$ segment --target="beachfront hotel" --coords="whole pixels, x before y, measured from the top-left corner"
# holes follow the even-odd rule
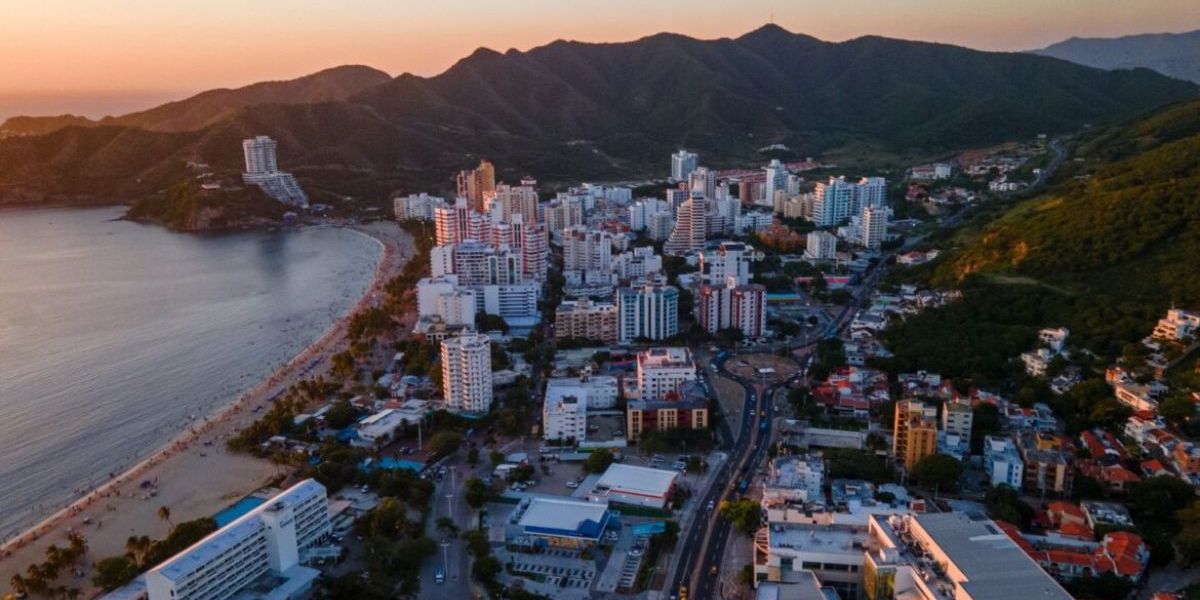
[[[244,593],[256,598],[297,598],[309,589],[320,571],[301,565],[301,551],[313,546],[331,531],[326,487],[309,478],[297,484],[225,526],[148,572],[145,577],[149,600],[220,600]]]

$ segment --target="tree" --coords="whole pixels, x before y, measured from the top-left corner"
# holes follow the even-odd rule
[[[985,503],[989,516],[994,519],[1008,522],[1023,528],[1028,526],[1034,515],[1034,509],[1021,501],[1019,491],[1004,483],[990,490],[985,496]]]
[[[469,449],[467,456],[467,461],[470,466],[475,466],[478,464],[480,456],[479,449],[473,447]]]
[[[526,464],[521,464],[510,470],[507,475],[507,481],[511,483],[530,481],[535,473],[533,466]]]
[[[477,558],[472,566],[472,574],[475,579],[483,583],[488,584],[494,582],[496,575],[500,573],[502,567],[498,560],[489,554],[481,558]]]
[[[1173,538],[1174,545],[1185,562],[1190,566],[1200,561],[1200,499],[1192,502],[1189,506],[1176,512],[1175,519],[1182,527]]]
[[[464,484],[464,498],[468,505],[476,509],[481,508],[487,500],[491,492],[481,479],[473,477],[466,480]]]
[[[957,484],[962,473],[962,464],[952,456],[941,454],[933,454],[922,458],[913,466],[912,476],[923,485],[930,487],[936,487],[940,489],[954,489]]]
[[[1187,506],[1188,502],[1194,498],[1194,492],[1191,485],[1173,476],[1161,475],[1135,483],[1128,492],[1128,503],[1136,514],[1150,518],[1169,518],[1177,511]]]
[[[509,327],[505,320],[501,316],[493,314],[489,314],[481,311],[476,314],[476,325],[479,330],[484,332],[489,331],[500,331],[507,334]]]
[[[459,528],[450,517],[439,517],[436,521],[436,528],[448,537],[452,538],[458,536]]]
[[[505,457],[503,453],[497,450],[491,450],[489,453],[489,459],[493,468],[499,465],[504,463]]]
[[[152,545],[152,540],[147,536],[130,536],[127,540],[125,546],[127,554],[140,566],[145,564],[146,557]]]
[[[1182,425],[1193,419],[1196,415],[1195,405],[1192,400],[1188,391],[1177,391],[1165,398],[1159,406],[1159,413],[1169,422],[1176,425]]]
[[[1086,576],[1075,579],[1064,586],[1075,598],[1102,600],[1122,600],[1128,596],[1132,588],[1132,583],[1126,579],[1110,572],[1102,574],[1098,577]]]
[[[602,473],[607,470],[614,460],[612,453],[607,449],[602,448],[593,451],[583,463],[582,468],[585,473]]]
[[[325,421],[329,428],[336,430],[342,429],[354,423],[358,416],[355,408],[346,400],[339,400],[331,405],[329,410],[325,413]]]
[[[760,527],[762,518],[760,503],[750,499],[740,499],[732,501],[723,501],[720,506],[719,512],[725,518],[738,530],[747,535],[753,536]]]
[[[96,563],[91,581],[93,585],[107,591],[111,591],[128,583],[138,576],[139,570],[133,559],[125,555],[120,555],[103,559]]]
[[[456,452],[460,447],[462,440],[461,436],[457,432],[451,431],[440,431],[432,436],[428,443],[428,450],[436,457],[442,457]]]
[[[158,507],[157,514],[160,519],[168,524],[169,531],[174,529],[174,526],[171,521],[171,515],[170,510],[166,505]]]

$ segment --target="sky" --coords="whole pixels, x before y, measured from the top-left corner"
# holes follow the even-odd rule
[[[1106,37],[1149,32],[1177,32],[1200,29],[1200,0],[1181,0],[605,0],[54,0],[46,3],[5,0],[0,35],[0,116],[73,112],[94,117],[131,111],[215,87],[234,87],[264,80],[288,79],[340,64],[366,64],[396,75],[407,72],[428,76],[437,74],[479,47],[526,50],[559,39],[599,42],[628,41],[664,30],[707,39],[739,35],[771,21],[787,29],[834,42],[869,34],[957,44],[981,49],[1014,51],[1041,47],[1072,36]]]

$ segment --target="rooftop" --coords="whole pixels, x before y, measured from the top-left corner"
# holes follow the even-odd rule
[[[614,463],[605,472],[596,483],[595,489],[606,489],[617,492],[654,497],[665,497],[678,476],[678,472],[665,470]]]
[[[638,361],[639,367],[665,368],[684,367],[694,367],[690,351],[687,347],[662,347],[652,348],[638,353]]]
[[[547,533],[556,533],[592,537],[598,537],[609,519],[608,503],[598,502],[589,502],[539,497],[531,499],[517,523],[528,531]]]
[[[951,571],[961,572],[961,578],[953,577],[971,600],[1010,600],[1014,598],[1031,599],[1036,598],[1070,600],[1071,596],[1043,570],[1011,539],[990,519],[958,513],[919,514],[913,518],[935,544],[952,562]]]
[[[282,506],[294,506],[319,493],[322,497],[327,494],[323,485],[312,479],[308,479],[295,485],[206,537],[150,571],[168,579],[174,581],[186,576],[267,526],[259,517],[264,512],[277,510]]]

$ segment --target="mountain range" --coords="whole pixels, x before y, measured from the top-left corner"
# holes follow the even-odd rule
[[[1116,38],[1082,38],[1074,37],[1038,50],[1030,51],[1036,54],[1053,57],[1097,68],[1112,69],[1148,68],[1169,76],[1200,84],[1200,30],[1177,34],[1146,34],[1125,36]]]
[[[720,166],[758,162],[757,148],[779,143],[804,156],[853,147],[911,152],[936,153],[1128,119],[1167,103],[1196,97],[1198,86],[1143,69],[1104,71],[1032,54],[982,52],[954,46],[871,37],[833,44],[768,25],[735,39],[701,40],[664,33],[627,43],[599,44],[559,41],[526,52],[479,50],[430,79],[407,74],[394,78],[364,67],[335,68],[300,80],[210,92],[150,110],[85,124],[60,118],[61,129],[17,121],[30,135],[11,130],[0,144],[0,201],[129,202],[167,187],[186,176],[185,161],[204,161],[218,171],[236,173],[241,165],[240,139],[264,133],[279,140],[279,165],[296,173],[311,190],[345,196],[381,195],[400,189],[448,185],[448,175],[486,156],[507,179],[530,173],[551,182],[662,176],[668,152],[681,146],[701,152],[705,164]]]

